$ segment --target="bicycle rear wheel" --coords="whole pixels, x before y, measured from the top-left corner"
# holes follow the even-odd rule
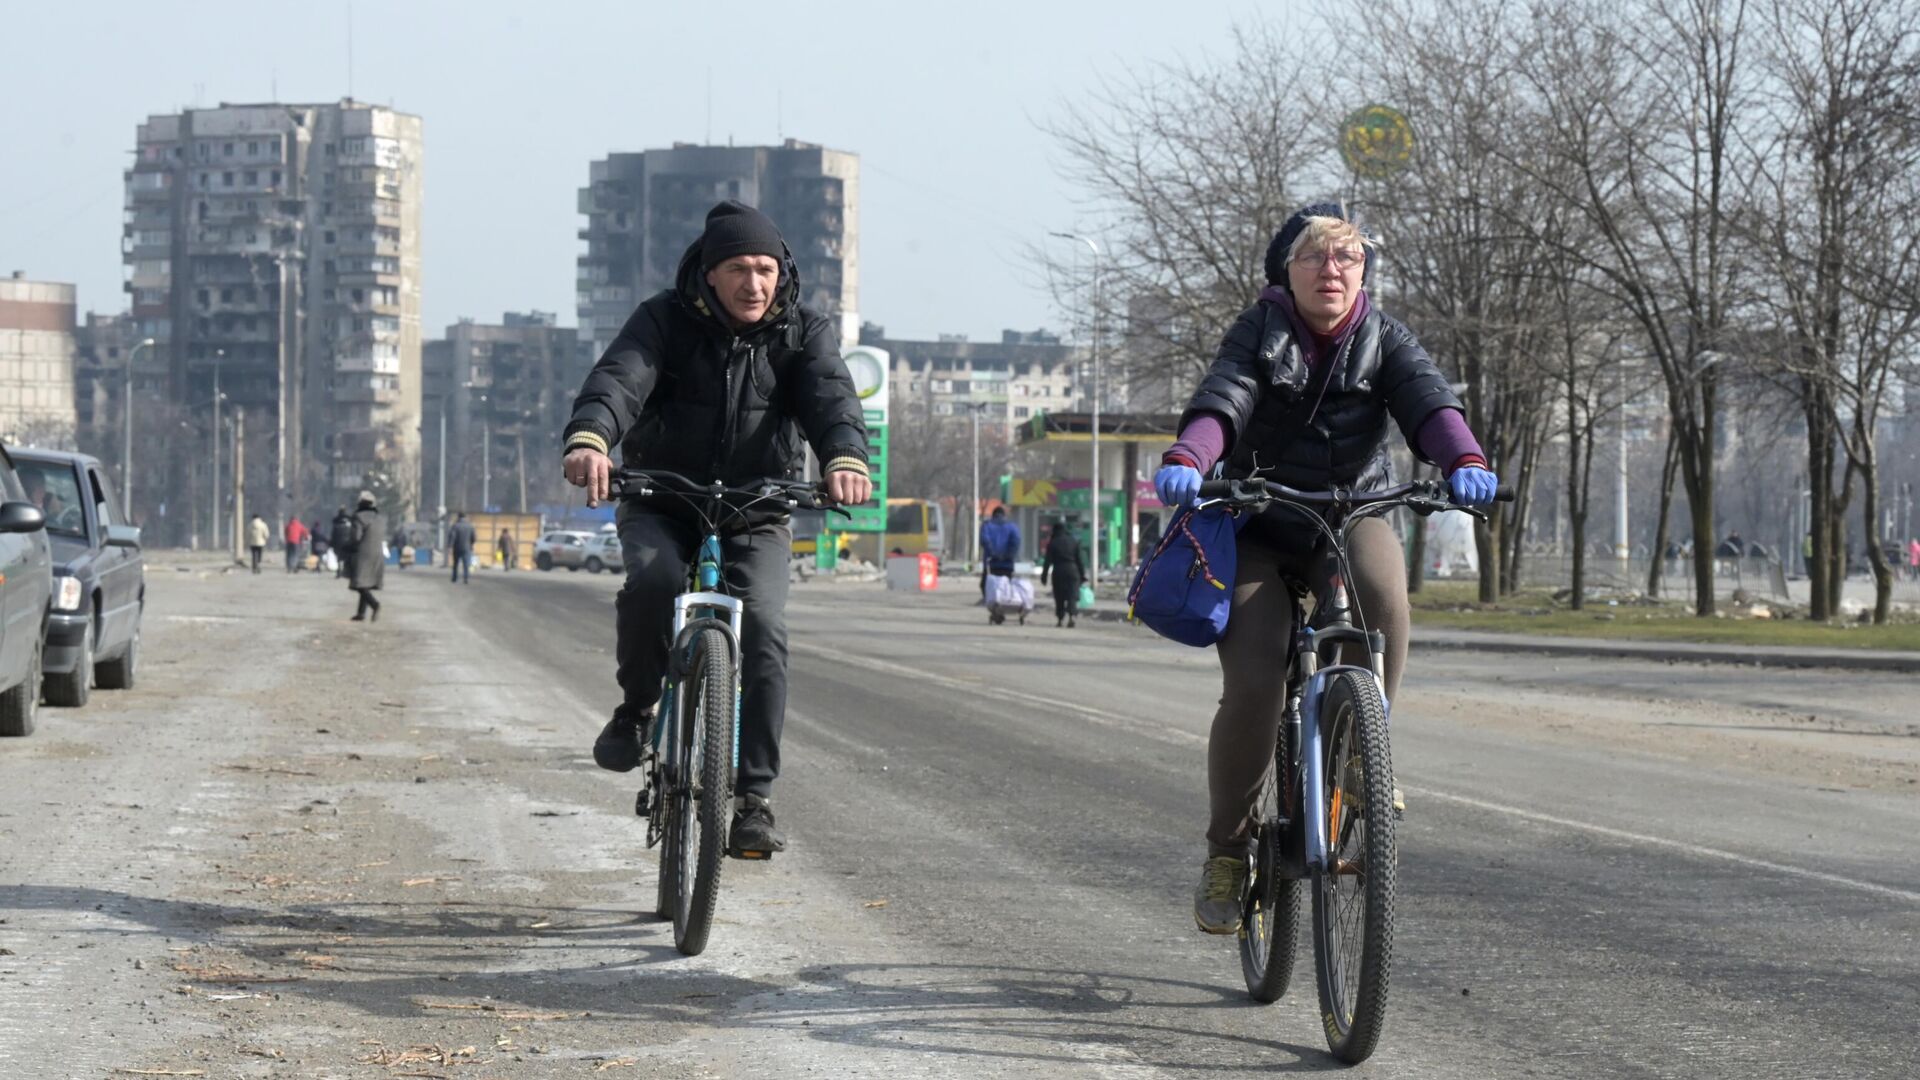
[[[1283,746],[1277,764],[1263,785],[1256,811],[1257,846],[1239,940],[1241,964],[1249,995],[1258,1002],[1273,1003],[1285,995],[1293,973],[1301,910],[1298,881],[1280,878],[1276,872],[1282,860],[1278,777],[1288,756]]]
[[[718,895],[732,809],[733,745],[736,692],[731,650],[725,635],[716,629],[701,630],[691,647],[685,691],[686,720],[684,730],[687,770],[682,780],[688,794],[676,806],[675,830],[681,839],[678,881],[679,894],[675,907],[675,944],[684,955],[699,955],[707,944]]]
[[[1323,702],[1327,751],[1325,763],[1329,847],[1328,868],[1313,875],[1313,915],[1319,995],[1326,1038],[1334,1055],[1348,1064],[1363,1061],[1375,1050],[1384,1022],[1388,995],[1397,859],[1392,802],[1393,778],[1383,702],[1374,679],[1350,670],[1333,677]]]

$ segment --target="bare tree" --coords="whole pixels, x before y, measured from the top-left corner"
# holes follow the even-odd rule
[[[1085,208],[1099,219],[1110,250],[1101,264],[1102,322],[1127,325],[1127,348],[1114,354],[1120,370],[1110,373],[1116,384],[1193,386],[1204,372],[1227,325],[1257,294],[1266,245],[1295,206],[1306,179],[1321,175],[1334,138],[1331,126],[1302,92],[1298,73],[1314,69],[1278,27],[1259,25],[1237,28],[1228,57],[1159,66],[1105,82],[1088,104],[1070,106],[1044,129],[1062,150],[1064,175],[1086,193]],[[1034,255],[1058,297],[1085,295],[1085,259],[1077,253],[1036,248]]]
[[[1518,583],[1531,504],[1532,478],[1546,438],[1552,391],[1533,358],[1554,351],[1554,277],[1541,269],[1542,248],[1518,222],[1554,211],[1497,145],[1510,139],[1520,85],[1507,61],[1486,46],[1510,36],[1508,9],[1496,0],[1442,0],[1438,5],[1392,0],[1348,11],[1355,24],[1342,38],[1367,41],[1400,59],[1393,65],[1365,65],[1346,93],[1355,102],[1376,94],[1405,111],[1414,127],[1417,142],[1408,168],[1390,178],[1357,185],[1387,224],[1386,263],[1393,302],[1440,364],[1462,381],[1468,420],[1490,458],[1519,497],[1476,531],[1481,567],[1480,598],[1489,603]]]
[[[1755,211],[1744,219],[1754,252],[1770,272],[1761,297],[1788,333],[1777,359],[1795,384],[1806,425],[1811,518],[1811,616],[1822,620],[1837,611],[1845,565],[1844,517],[1857,477],[1861,482],[1864,533],[1876,583],[1875,621],[1884,622],[1890,610],[1892,571],[1877,541],[1879,510],[1877,433],[1893,375],[1912,349],[1920,306],[1920,236],[1912,226],[1920,209],[1920,115],[1913,104],[1920,99],[1920,6],[1909,0],[1774,0],[1768,13],[1771,44],[1768,125],[1754,142]]]
[[[1514,122],[1529,133],[1527,141],[1501,146],[1540,192],[1581,215],[1600,242],[1566,249],[1597,273],[1597,286],[1632,316],[1663,376],[1680,477],[1687,493],[1694,543],[1695,611],[1704,617],[1715,610],[1712,549],[1717,392],[1732,322],[1738,264],[1732,248],[1731,223],[1739,208],[1732,170],[1736,122],[1748,102],[1744,0],[1687,0],[1670,6],[1637,0],[1624,10],[1582,2],[1535,9],[1529,32],[1515,39],[1517,66],[1531,89],[1528,112]]]

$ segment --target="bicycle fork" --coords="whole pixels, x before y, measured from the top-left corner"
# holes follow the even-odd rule
[[[1289,719],[1291,733],[1298,739],[1301,780],[1301,815],[1304,820],[1304,862],[1309,873],[1329,871],[1331,844],[1326,769],[1326,732],[1320,716],[1327,685],[1335,676],[1351,670],[1371,675],[1384,694],[1384,636],[1377,631],[1365,632],[1353,628],[1337,627],[1317,631],[1310,628],[1302,631],[1297,642],[1299,673],[1304,686],[1299,708]],[[1364,642],[1370,648],[1370,669],[1340,663],[1321,668],[1319,649],[1338,645],[1344,638]]]

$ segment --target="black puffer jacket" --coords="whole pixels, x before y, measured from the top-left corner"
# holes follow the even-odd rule
[[[798,304],[797,270],[790,254],[785,255],[775,302],[767,319],[743,334],[735,334],[700,269],[698,240],[681,259],[676,287],[644,300],[585,379],[565,433],[570,444],[583,432],[598,437],[607,449],[619,444],[627,466],[675,471],[699,482],[716,479],[731,483],[766,477],[799,478],[804,461],[802,438],[810,442],[823,464],[846,458],[867,462],[867,435],[858,398],[840,352],[838,331],[827,318]]]
[[[1448,382],[1406,326],[1376,311],[1370,311],[1342,346],[1324,396],[1307,430],[1294,437],[1286,422],[1297,398],[1308,389],[1310,371],[1285,311],[1277,304],[1264,300],[1241,314],[1224,338],[1216,358],[1181,418],[1182,428],[1197,411],[1212,411],[1227,418],[1231,439],[1225,474],[1236,478],[1250,475],[1257,466],[1264,478],[1308,491],[1339,484],[1365,491],[1392,483],[1386,437],[1388,416],[1396,422],[1415,457],[1426,461],[1415,440],[1421,426],[1437,409],[1462,407]]]

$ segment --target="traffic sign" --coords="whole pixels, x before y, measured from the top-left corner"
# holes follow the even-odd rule
[[[1382,104],[1369,104],[1351,113],[1342,121],[1340,147],[1343,160],[1356,175],[1368,179],[1385,179],[1399,172],[1409,164],[1415,147],[1414,133],[1408,118],[1396,109]]]

